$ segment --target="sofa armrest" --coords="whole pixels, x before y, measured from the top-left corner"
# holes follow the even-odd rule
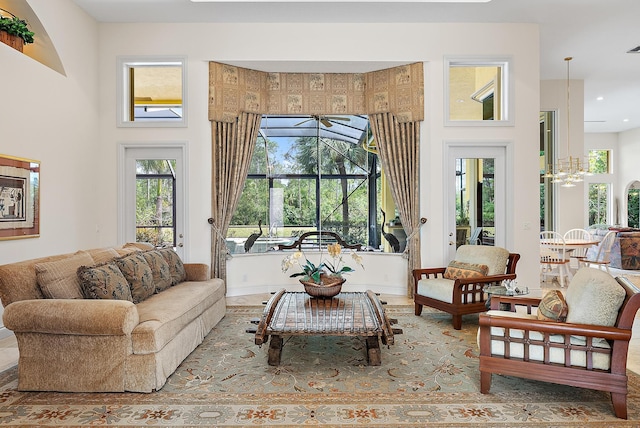
[[[139,322],[138,311],[132,302],[121,300],[59,299],[35,299],[18,301],[10,304],[4,309],[3,320],[5,326],[16,333],[39,333],[69,335],[129,335]]]
[[[208,265],[203,263],[185,263],[184,266],[187,277],[186,281],[205,281],[210,279],[210,270]]]

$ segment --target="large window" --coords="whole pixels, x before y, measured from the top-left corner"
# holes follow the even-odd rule
[[[608,218],[609,206],[609,193],[610,185],[607,183],[591,183],[589,186],[588,202],[589,218],[589,225],[600,224],[609,224]]]
[[[230,226],[227,241],[232,252],[245,252],[244,244],[251,233],[259,233],[260,237],[250,249],[252,253],[266,251],[280,243],[289,243],[302,233],[312,230],[329,230],[339,233],[348,243],[360,243],[377,249],[380,245],[379,221],[381,204],[380,168],[377,154],[371,148],[371,135],[366,116],[317,117],[301,116],[264,116],[245,187]],[[396,216],[393,209],[387,216],[387,222]]]

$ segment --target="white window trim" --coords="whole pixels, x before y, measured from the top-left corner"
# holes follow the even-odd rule
[[[495,127],[514,126],[514,94],[513,61],[511,57],[444,57],[444,126],[482,126]],[[449,71],[451,66],[491,66],[500,67],[502,73],[501,77],[502,83],[501,100],[503,119],[499,120],[450,120],[450,86]]]
[[[187,56],[172,56],[168,57],[162,56],[121,56],[117,58],[117,99],[116,103],[117,119],[117,127],[187,127],[187,119],[188,115],[187,106]],[[169,65],[182,66],[182,116],[181,120],[174,120],[168,121],[160,119],[156,119],[144,121],[131,121],[128,119],[130,95],[128,90],[129,86],[129,69],[133,66],[154,66],[152,65],[164,66]]]

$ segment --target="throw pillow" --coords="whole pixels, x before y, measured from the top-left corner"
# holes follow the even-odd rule
[[[537,312],[537,319],[542,320],[565,322],[568,310],[566,302],[562,293],[558,290],[551,290],[545,294],[541,300]]]
[[[488,270],[488,266],[483,264],[469,263],[461,262],[454,260],[449,263],[449,264],[444,273],[444,278],[451,279],[455,280],[461,278],[477,278],[487,276]]]
[[[95,264],[101,264],[112,260],[120,256],[117,251],[113,248],[102,248],[98,249],[95,249],[87,251],[93,259]]]
[[[111,299],[132,301],[131,292],[127,280],[114,262],[110,262],[99,265],[79,267],[77,274],[87,299]]]
[[[569,309],[565,322],[572,323],[608,326],[614,326],[617,319],[619,310],[626,296],[624,288],[608,273],[599,269],[585,267],[580,269],[574,276],[566,290],[565,299]]]
[[[80,282],[76,273],[78,268],[84,265],[93,265],[94,261],[88,253],[83,251],[79,251],[73,255],[62,259],[48,262],[39,263],[35,265],[36,277],[37,282],[45,298],[56,299],[81,299],[84,297]]]
[[[158,250],[166,260],[169,266],[171,274],[172,280],[172,285],[175,285],[186,280],[186,273],[183,262],[175,251],[171,248],[166,248]]]
[[[172,285],[172,279],[169,265],[162,255],[157,250],[153,250],[142,253],[142,255],[151,268],[155,287],[155,292],[157,293],[164,290]]]
[[[114,261],[126,279],[131,290],[132,299],[134,303],[139,303],[155,293],[155,285],[153,280],[153,276],[151,268],[141,253],[136,252],[132,254],[119,258]]]

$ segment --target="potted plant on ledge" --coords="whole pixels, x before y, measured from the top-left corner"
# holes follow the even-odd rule
[[[29,30],[27,22],[17,17],[4,9],[0,9],[0,42],[2,42],[21,52],[23,51],[24,44],[29,44],[34,42],[34,33]],[[10,15],[9,17],[2,14]]]

